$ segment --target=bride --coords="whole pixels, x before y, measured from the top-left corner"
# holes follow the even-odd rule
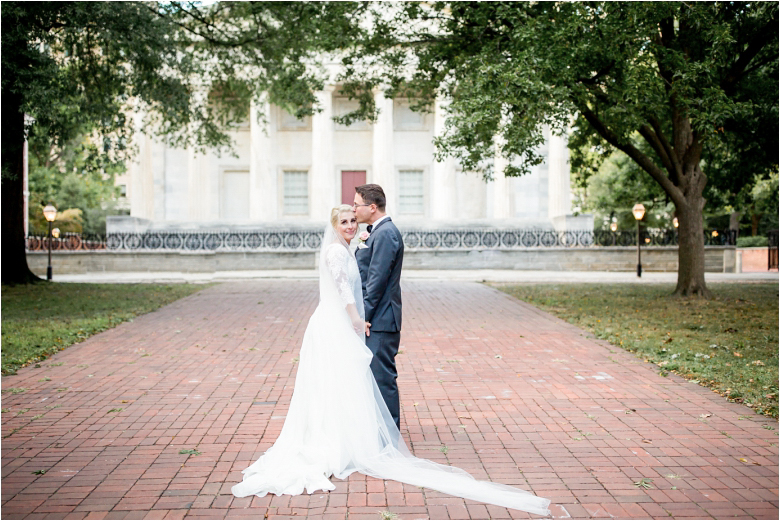
[[[379,479],[392,480],[428,488],[459,497],[547,516],[549,500],[506,485],[476,480],[465,471],[411,456],[382,398],[369,366],[373,355],[364,342],[365,327],[361,281],[356,261],[348,246],[359,228],[352,206],[342,205],[332,209],[330,225],[326,226],[319,259],[320,302],[310,320],[304,335],[293,395],[283,428],[276,442],[254,463],[243,471],[243,481],[231,488],[236,497],[255,495],[262,497],[269,493],[295,495],[336,489],[328,477],[344,479],[356,471]]]

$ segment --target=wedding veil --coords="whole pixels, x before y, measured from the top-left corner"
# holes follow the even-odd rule
[[[350,283],[347,271],[347,260],[344,253],[352,256],[349,245],[329,223],[325,228],[319,254],[318,266],[320,297],[320,303],[332,309],[344,309],[349,299],[348,290],[361,318],[365,320],[365,316],[361,283],[359,277]],[[344,247],[344,251],[339,250]]]

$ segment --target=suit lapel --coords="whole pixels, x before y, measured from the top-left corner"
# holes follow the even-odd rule
[[[391,221],[391,219],[390,217],[386,217],[373,228],[371,234],[375,233],[377,230],[379,228],[385,224],[387,222]]]

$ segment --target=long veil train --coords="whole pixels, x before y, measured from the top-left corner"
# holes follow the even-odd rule
[[[274,445],[254,463],[243,471],[243,481],[231,488],[235,496],[264,496],[269,493],[295,495],[336,488],[328,478],[332,476],[343,480],[355,471],[380,479],[392,480],[435,490],[455,496],[548,516],[549,500],[507,485],[477,480],[463,470],[414,457],[409,451],[384,402],[369,366],[372,356],[362,337],[355,334],[345,308],[347,304],[354,303],[363,317],[361,283],[355,260],[347,245],[330,225],[326,227],[319,259],[320,302],[310,320],[302,342],[299,366],[290,407],[281,432]]]

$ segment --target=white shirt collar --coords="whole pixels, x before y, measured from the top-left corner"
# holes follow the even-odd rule
[[[377,220],[372,224],[373,228],[371,229],[375,229],[378,224],[389,217],[388,215],[385,215],[383,216]]]

